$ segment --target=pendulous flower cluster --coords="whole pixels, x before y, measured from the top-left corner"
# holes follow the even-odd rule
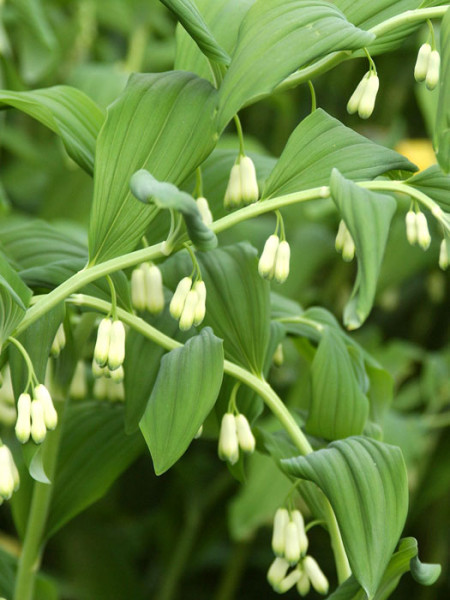
[[[47,388],[43,384],[39,384],[33,388],[33,399],[28,392],[20,394],[17,404],[17,419],[15,427],[15,433],[18,440],[24,444],[31,438],[36,444],[42,443],[46,437],[47,431],[56,429],[58,421],[58,416],[53,404],[51,396]]]
[[[98,378],[103,377],[111,378],[114,382],[122,382],[124,375],[123,368],[123,364],[125,356],[125,338],[126,336],[124,324],[119,320],[113,320],[109,318],[103,318],[99,325],[92,366],[93,375]]]
[[[192,277],[184,277],[178,284],[170,303],[170,313],[172,317],[179,321],[179,326],[181,330],[186,331],[190,329],[193,325],[197,326],[201,324],[206,314],[206,286],[202,280],[198,280],[192,285]]]
[[[131,298],[134,308],[139,311],[146,311],[156,315],[162,312],[164,305],[164,294],[162,276],[160,269],[155,265],[151,263],[143,263],[133,270],[131,278]]]
[[[280,284],[285,282],[289,274],[290,266],[290,248],[289,243],[285,240],[280,241],[278,235],[273,234],[266,240],[265,245],[258,264],[258,271],[262,278],[273,280]]]
[[[239,449],[246,453],[252,453],[255,448],[255,440],[249,423],[246,417],[240,413],[236,415],[229,412],[223,415],[220,430],[218,448],[218,454],[220,459],[228,462],[233,465],[239,460]]]
[[[19,488],[20,482],[19,474],[10,450],[0,439],[0,505],[6,500],[10,499],[14,491],[15,491]]]
[[[250,157],[244,155],[238,157],[236,164],[232,167],[224,198],[224,207],[229,210],[247,205],[256,202],[259,197],[259,191],[254,163]]]

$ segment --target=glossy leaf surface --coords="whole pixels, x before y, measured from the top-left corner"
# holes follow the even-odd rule
[[[159,372],[144,414],[139,424],[141,431],[150,450],[154,465],[155,472],[158,476],[168,470],[185,452],[213,407],[218,395],[223,376],[223,352],[222,341],[215,336],[210,329],[206,327],[199,335],[192,338],[182,347],[174,349],[162,358]]]
[[[384,572],[395,549],[405,522],[408,508],[408,495],[407,474],[403,458],[399,448],[361,437],[354,437],[331,443],[327,448],[305,456],[282,461],[288,474],[312,481],[319,486],[328,498],[335,512],[347,554],[354,576],[371,598],[376,593]]]
[[[157,74],[132,74],[126,88],[119,98],[108,108],[106,120],[97,141],[94,181],[94,196],[89,233],[89,246],[91,263],[103,261],[134,249],[155,214],[155,208],[144,206],[133,197],[129,188],[131,176],[140,169],[148,169],[157,180],[178,184],[203,161],[213,148],[215,137],[214,111],[216,91],[208,82],[189,73],[177,71]]]
[[[371,310],[376,291],[377,280],[388,236],[391,221],[396,209],[396,202],[392,197],[366,190],[347,180],[334,168],[330,181],[330,190],[332,198],[336,205],[352,236],[356,249],[356,254],[358,265],[358,271],[351,297],[344,310],[344,323],[348,329],[355,329],[361,326]]]
[[[13,107],[18,109],[37,120],[57,134],[61,139],[70,157],[82,167],[87,173],[92,174],[94,169],[94,158],[96,139],[104,119],[104,114],[98,105],[85,94],[78,89],[68,86],[56,86],[48,88],[24,92],[0,91],[0,105]]]
[[[278,161],[266,182],[262,195],[263,199],[316,187],[328,184],[332,169],[337,168],[344,177],[356,181],[374,178],[393,169],[415,170],[415,166],[400,154],[375,143],[347,127],[321,109],[317,109],[300,123],[291,135]]]

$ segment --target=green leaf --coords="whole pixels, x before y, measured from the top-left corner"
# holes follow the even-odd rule
[[[415,538],[408,537],[400,540],[399,549],[393,555],[383,575],[382,579],[373,600],[385,600],[389,598],[398,585],[402,575],[411,570],[411,574],[415,578],[413,565],[419,564],[419,571],[426,573],[425,577],[417,581],[423,585],[432,585],[440,575],[441,569],[440,565],[434,564],[424,564],[420,562],[417,555],[418,551],[418,545]],[[350,576],[335,592],[329,596],[329,600],[366,600],[366,594],[359,585],[354,576]]]
[[[194,3],[189,0],[162,0],[160,1],[174,13],[184,28],[196,43],[203,54],[213,61],[226,65],[230,63],[230,58],[226,52],[217,42]]]
[[[215,337],[210,329],[206,327],[199,335],[192,338],[182,347],[174,349],[162,358],[160,369],[147,406],[139,425],[151,453],[156,474],[160,475],[169,469],[185,452],[214,405],[219,392],[223,376],[223,354],[222,341]]]
[[[439,100],[436,120],[434,140],[437,158],[443,172],[450,173],[450,10],[447,10],[442,21],[440,32],[441,56],[441,61],[439,91]]]
[[[187,177],[210,153],[216,140],[214,114],[217,91],[206,81],[186,72],[171,72],[156,74],[132,74],[126,88],[119,98],[108,108],[107,118],[97,140],[94,182],[94,197],[89,232],[89,246],[91,263],[102,261],[119,255],[134,249],[155,214],[155,208],[145,207],[134,198],[129,189],[130,177],[139,169],[148,169],[159,181],[169,181],[177,185]]]
[[[49,88],[23,92],[5,91],[0,91],[0,105],[14,107],[34,118],[60,136],[66,150],[70,157],[82,167],[87,173],[92,174],[94,169],[94,156],[96,139],[104,119],[104,114],[97,104],[81,91],[69,86],[55,86]]]
[[[147,170],[139,170],[132,177],[130,183],[130,187],[133,194],[137,199],[144,203],[154,203],[158,208],[165,209],[170,209],[179,211],[183,216],[189,236],[199,250],[208,250],[217,246],[217,238],[210,228],[205,225],[194,198],[189,194],[179,190],[174,184],[157,181]]]
[[[396,208],[396,202],[392,197],[366,190],[347,180],[334,168],[330,180],[330,193],[355,243],[358,266],[358,271],[351,297],[344,311],[344,323],[348,329],[355,329],[361,326],[371,310],[375,295],[378,276],[386,245],[391,221]]]
[[[255,0],[213,0],[196,0],[196,4],[210,30],[219,44],[228,54],[232,53],[237,39],[239,27],[244,16]],[[175,69],[190,71],[213,82],[213,75],[207,59],[192,38],[182,27],[178,25],[176,33],[176,46]]]
[[[46,531],[47,538],[54,534],[60,527],[91,504],[103,496],[115,480],[136,458],[143,450],[141,435],[127,436],[123,430],[123,408],[117,405],[101,404],[92,402],[70,406],[65,417],[63,434],[54,481],[54,488]]]
[[[134,330],[130,330],[127,335],[124,367],[125,375],[124,383],[126,400],[125,407],[125,427],[127,434],[138,430],[140,420],[144,412],[157,377],[161,359],[165,352],[163,348]],[[153,326],[172,338],[179,337],[181,333],[178,326],[178,322],[170,315],[168,298],[166,298],[166,304],[164,312],[160,315],[155,317],[145,315],[146,320]]]
[[[319,486],[328,498],[335,513],[353,574],[371,599],[375,595],[384,572],[395,549],[406,519],[408,507],[408,489],[406,468],[399,448],[361,437],[354,437],[331,443],[327,448],[305,456],[282,461],[288,474],[312,481]]]
[[[339,50],[354,50],[368,45],[373,39],[373,35],[358,29],[348,22],[340,11],[329,3],[321,0],[257,0],[247,13],[240,28],[238,40],[231,63],[220,88],[219,117],[220,128],[223,128],[239,109],[262,95],[268,94],[284,79],[298,69],[331,52]]]
[[[207,290],[205,325],[210,326],[216,335],[224,340],[225,357],[259,375],[263,372],[270,338],[270,313],[269,284],[259,276],[257,269],[256,250],[247,243],[240,243],[235,245],[217,249],[197,255]],[[192,264],[187,252],[182,252],[165,262],[162,267],[164,280],[168,286],[174,289],[182,277],[191,274]]]
[[[433,165],[427,169],[416,174],[412,177],[408,179],[405,183],[414,187],[425,194],[433,200],[445,211],[450,213],[450,175],[444,174],[438,165]]]
[[[24,283],[17,273],[12,268],[9,264],[4,255],[0,252],[0,352],[3,344],[10,334],[20,322],[24,316],[29,302],[32,295],[31,291]]]
[[[27,351],[32,363],[37,378],[40,383],[44,382],[51,347],[59,325],[63,322],[65,308],[63,302],[46,313],[23,332],[18,339]],[[16,398],[24,391],[28,378],[28,369],[19,350],[12,343],[9,349],[12,382]]]
[[[393,169],[413,170],[417,168],[403,156],[360,135],[344,125],[321,109],[317,109],[300,123],[291,135],[280,157],[266,183],[262,195],[263,199],[320,186],[328,184],[332,169],[337,168],[344,177],[357,181],[374,178]]]
[[[306,427],[307,432],[313,435],[331,440],[362,434],[369,412],[369,404],[368,400],[361,390],[356,379],[348,349],[339,334],[327,327],[324,331],[312,364],[311,374],[312,382],[312,400]]]

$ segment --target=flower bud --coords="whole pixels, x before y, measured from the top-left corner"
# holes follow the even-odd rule
[[[318,564],[313,557],[307,556],[303,559],[302,564],[305,572],[309,578],[312,585],[315,590],[319,593],[324,595],[328,593],[329,585],[328,581]]]
[[[110,333],[112,325],[112,321],[108,318],[104,318],[99,324],[96,343],[94,351],[94,359],[99,366],[105,366],[108,360],[108,356],[110,343]]]
[[[239,163],[240,171],[241,193],[241,201],[245,204],[250,204],[258,200],[259,194],[258,186],[255,168],[254,164],[251,158],[247,156],[242,156]]]
[[[222,419],[219,437],[218,450],[219,458],[228,462],[233,465],[239,460],[239,450],[235,418],[232,413],[225,413]]]
[[[287,241],[281,241],[279,245],[277,250],[275,263],[274,273],[274,277],[276,281],[280,284],[285,282],[289,274],[290,252],[290,247]]]
[[[155,265],[144,264],[143,267],[145,282],[145,287],[146,307],[151,314],[158,314],[162,312],[165,303],[162,276],[160,269]]]
[[[358,113],[361,119],[365,119],[369,118],[372,114],[374,109],[376,97],[378,92],[379,86],[379,80],[378,76],[373,73],[369,75],[369,77],[358,107]]]
[[[198,327],[204,319],[206,312],[206,287],[204,281],[196,281],[192,289],[197,293],[198,299],[195,311],[194,318],[194,325]]]
[[[85,372],[85,366],[84,361],[80,360],[77,363],[73,377],[70,385],[69,392],[69,396],[74,399],[78,399],[79,400],[85,398],[87,394],[87,388]],[[97,369],[102,369],[97,365],[94,360]]]
[[[297,568],[290,573],[279,583],[273,588],[276,592],[281,594],[286,592],[296,585],[301,577],[301,573]]]
[[[253,453],[254,451],[256,442],[247,419],[243,414],[240,414],[235,417],[236,427],[237,436],[239,445],[242,450],[247,453]]]
[[[66,340],[64,328],[62,322],[58,328],[54,339],[51,347],[50,354],[55,357],[58,357],[61,351],[66,345]]]
[[[436,87],[439,80],[440,68],[440,56],[438,51],[435,50],[431,52],[429,59],[428,68],[425,81],[427,89],[432,90]]]
[[[425,214],[419,211],[416,216],[417,239],[419,244],[423,250],[427,250],[431,242],[431,237],[428,228],[427,220]]]
[[[429,62],[431,52],[431,47],[429,43],[424,43],[420,48],[418,53],[414,71],[414,77],[417,82],[424,82],[427,75]]]
[[[412,245],[417,244],[417,233],[416,218],[416,214],[413,210],[409,210],[406,215],[405,219],[406,227],[406,234],[408,242]]]
[[[145,310],[146,306],[146,299],[145,278],[144,271],[141,265],[133,270],[131,277],[131,299],[133,307],[137,310],[141,312]]]
[[[272,540],[272,549],[275,554],[280,557],[284,555],[286,536],[286,528],[289,522],[289,514],[286,508],[279,508],[276,512],[274,518]]]
[[[109,372],[109,370],[107,366],[105,366],[101,367],[94,359],[92,362],[92,373],[93,375],[96,379],[108,376]]]
[[[110,336],[110,342],[108,354],[108,367],[110,371],[113,371],[122,365],[125,357],[125,328],[123,323],[119,320],[115,320],[111,325]]]
[[[271,235],[266,241],[263,251],[259,260],[258,267],[258,271],[262,278],[272,279],[274,274],[276,257],[278,248],[280,243],[277,235]]]
[[[56,411],[54,407],[52,399],[47,389],[43,384],[40,384],[34,388],[34,396],[35,400],[41,403],[43,408],[44,418],[46,429],[51,430],[55,430],[58,420],[58,416]]]
[[[112,378],[106,381],[106,398],[111,402],[123,402],[125,399],[124,387],[122,381],[116,382]]]
[[[335,241],[335,248],[337,252],[342,253],[342,252],[347,234],[348,230],[346,226],[345,221],[341,219],[339,223],[338,230]]]
[[[194,437],[194,439],[198,439],[202,436],[203,430],[203,426],[202,424]]]
[[[13,491],[17,490],[19,486],[19,475],[10,450],[6,445],[0,445],[0,496],[5,499],[9,499],[12,495]]]
[[[197,207],[200,213],[203,222],[206,226],[210,226],[213,222],[213,218],[207,199],[204,197],[199,197],[196,201]]]
[[[289,567],[289,563],[283,558],[277,557],[272,563],[268,571],[267,575],[267,579],[271,586],[274,587],[282,581],[286,575],[287,571]]]
[[[188,292],[182,313],[180,317],[179,324],[180,330],[185,331],[189,330],[193,325],[199,300],[198,293],[193,289]]]
[[[299,510],[295,510],[291,512],[291,517],[292,521],[296,524],[301,555],[305,555],[309,544],[305,529],[303,517]]]
[[[31,436],[33,440],[37,445],[43,442],[46,436],[47,429],[46,428],[44,416],[44,409],[43,405],[40,401],[35,399],[31,403]]]
[[[170,315],[177,320],[179,319],[183,311],[187,295],[191,289],[192,285],[192,279],[189,277],[184,277],[178,284],[170,303]]]
[[[361,99],[365,91],[367,85],[370,72],[367,72],[359,83],[349,100],[347,104],[347,113],[352,114],[357,113]]]
[[[115,383],[120,383],[123,381],[124,377],[124,370],[122,365],[116,369],[112,371],[110,371],[110,379]]]
[[[309,593],[310,589],[310,581],[306,573],[302,571],[300,579],[298,580],[296,588],[300,596],[304,597],[305,596]]]
[[[236,207],[240,205],[241,201],[241,179],[240,166],[236,163],[231,170],[229,179],[224,199],[224,207],[229,210]]]
[[[274,365],[280,367],[284,362],[284,358],[283,347],[281,343],[279,343],[272,358]]]
[[[105,400],[107,396],[108,390],[107,386],[108,382],[108,380],[104,377],[102,377],[95,380],[93,388],[93,395],[95,399],[100,400]]]
[[[17,419],[15,427],[15,432],[17,440],[23,444],[29,441],[31,430],[31,396],[27,393],[22,393],[19,397],[17,405]]]
[[[349,262],[353,260],[355,253],[355,245],[352,237],[349,231],[347,230],[343,248],[342,253],[342,257],[345,262]]]
[[[443,239],[440,245],[439,260],[439,266],[442,270],[446,270],[448,266],[449,262],[449,256],[448,251],[447,240]]]
[[[284,555],[286,559],[291,565],[295,565],[299,561],[301,556],[299,539],[297,526],[294,521],[289,521],[286,527],[285,536],[285,548]]]

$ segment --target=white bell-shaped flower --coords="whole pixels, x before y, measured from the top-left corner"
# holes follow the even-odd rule
[[[258,264],[258,271],[261,277],[268,279],[273,278],[275,268],[275,264],[277,252],[280,242],[278,235],[273,234],[266,240],[265,245]]]
[[[125,340],[126,336],[124,324],[119,320],[114,320],[111,326],[110,333],[110,341],[108,353],[108,366],[109,370],[113,371],[118,368],[123,364],[125,356]]]
[[[425,81],[427,75],[430,56],[432,51],[431,47],[429,43],[425,43],[421,45],[418,53],[415,65],[414,76],[417,82],[421,82]]]
[[[99,325],[97,334],[97,338],[94,350],[94,359],[97,364],[101,366],[105,366],[108,361],[108,357],[110,342],[110,333],[112,325],[112,321],[108,317],[101,320]]]
[[[246,417],[242,414],[238,414],[235,418],[236,424],[236,429],[238,440],[239,445],[242,450],[247,453],[253,453],[255,448],[256,443],[249,423]]]
[[[306,556],[302,562],[302,566],[310,581],[314,589],[319,593],[325,595],[328,593],[329,585],[328,581],[326,577],[320,568],[317,562],[314,558],[310,556]]]
[[[54,407],[52,399],[48,390],[43,384],[39,384],[39,385],[35,387],[33,393],[35,400],[41,403],[43,408],[44,418],[45,425],[47,430],[53,430],[56,428],[58,420],[58,416],[56,411]]]
[[[17,419],[15,427],[15,433],[18,440],[23,444],[29,441],[31,433],[31,396],[27,393],[21,393],[18,399],[17,406]]]
[[[228,462],[231,464],[235,464],[239,458],[239,448],[235,418],[232,413],[225,413],[222,418],[219,437],[218,450],[219,458]]]
[[[187,296],[192,286],[192,279],[189,277],[183,277],[178,284],[170,303],[170,313],[176,320],[180,319],[181,315],[182,314]]]

